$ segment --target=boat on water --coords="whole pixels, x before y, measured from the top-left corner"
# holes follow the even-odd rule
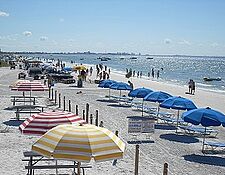
[[[99,57],[96,59],[100,59],[102,61],[107,61],[112,59],[108,57]]]
[[[138,58],[136,57],[130,57],[130,59],[135,60]]]
[[[148,57],[145,59],[153,59],[153,57]]]
[[[204,77],[203,80],[206,81],[221,81],[222,80],[221,77],[213,78],[208,77]]]

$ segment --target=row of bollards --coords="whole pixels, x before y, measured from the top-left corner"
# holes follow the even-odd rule
[[[61,93],[57,93],[57,90],[52,89],[54,88],[49,88],[49,99],[50,101],[54,101],[55,106],[56,105],[58,104],[58,108],[63,108],[64,111],[72,112],[72,107],[71,100],[68,100],[68,111],[66,108],[66,98],[67,97],[63,96],[63,101],[61,98]],[[87,123],[94,124],[97,126],[99,126],[99,112],[97,109],[95,112],[95,121],[93,115],[94,114],[90,114],[89,116],[90,107],[88,103],[87,102],[85,109],[86,110],[82,110],[82,117]],[[78,115],[79,115],[79,110],[78,105],[75,105],[75,114]],[[89,117],[90,115],[90,119],[89,121]],[[58,101],[57,99],[58,97]],[[62,105],[63,103],[63,107]]]

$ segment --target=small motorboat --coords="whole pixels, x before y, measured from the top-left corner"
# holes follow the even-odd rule
[[[130,59],[135,60],[138,58],[136,57],[130,57]]]
[[[206,81],[221,81],[222,80],[221,77],[213,78],[208,77],[204,77],[203,80]]]
[[[108,57],[107,57],[100,57],[101,62],[102,61],[107,61],[112,59]]]

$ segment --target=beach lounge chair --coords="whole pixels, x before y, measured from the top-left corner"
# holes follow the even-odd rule
[[[221,149],[225,150],[225,143],[219,142],[205,141],[204,145],[206,145],[206,149],[210,147],[213,151],[214,150],[218,148],[223,148]]]
[[[111,94],[110,99],[119,103],[120,104],[131,105],[132,99],[132,98],[124,96],[114,96],[112,95]]]
[[[140,103],[136,102],[132,102],[131,105],[132,109],[140,111],[142,111],[142,107],[143,109],[143,111],[147,113],[156,112],[157,108],[156,107],[146,106],[144,104],[144,107],[140,101]]]
[[[178,127],[186,132],[184,133],[193,134],[207,135],[211,135],[215,137],[216,137],[218,133],[218,131],[210,128],[206,128],[206,131],[204,127],[198,127],[191,125],[189,126],[180,126]]]
[[[173,124],[171,125],[179,123],[177,124],[181,125],[184,125],[185,121],[184,123],[184,120],[180,119],[177,120],[177,118],[165,116],[159,116],[158,118],[162,121],[167,124]]]

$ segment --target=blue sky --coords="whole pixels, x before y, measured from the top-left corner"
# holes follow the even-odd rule
[[[89,50],[93,52],[129,52],[155,54],[177,54],[200,55],[225,55],[225,0],[0,0],[0,48],[4,51],[36,51],[59,52],[70,52],[85,51]]]

